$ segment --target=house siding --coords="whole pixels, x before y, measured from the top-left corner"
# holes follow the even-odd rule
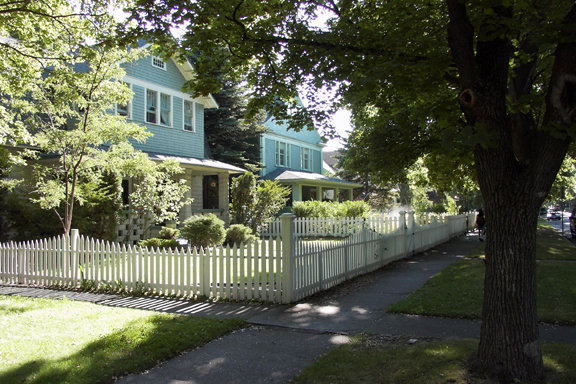
[[[135,148],[148,152],[159,153],[168,155],[204,158],[204,105],[195,102],[195,132],[183,131],[183,98],[171,95],[171,125],[167,126],[145,123],[145,116],[146,88],[161,92],[165,87],[180,93],[185,80],[174,63],[170,59],[166,64],[166,70],[154,67],[151,63],[151,56],[145,56],[134,63],[126,65],[127,83],[130,78],[137,79],[138,83],[131,86],[133,92],[131,121],[145,126],[149,132],[153,134],[145,143],[134,143]]]

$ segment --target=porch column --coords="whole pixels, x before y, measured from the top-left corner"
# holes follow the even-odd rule
[[[181,222],[185,220],[189,217],[191,216],[192,209],[191,208],[191,204],[185,204],[180,211],[179,216]],[[186,185],[191,188],[186,192],[185,197],[185,198],[189,198],[193,195],[191,195],[192,181],[192,174],[191,170],[185,170],[185,175]]]
[[[230,221],[229,212],[229,173],[218,173],[218,185],[219,203],[219,207],[222,211],[222,215],[221,219],[228,225]]]
[[[190,194],[194,201],[191,204],[191,216],[196,212],[197,214],[203,207],[203,175],[194,173],[191,176],[191,185]]]

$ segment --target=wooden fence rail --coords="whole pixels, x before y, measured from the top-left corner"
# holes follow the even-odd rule
[[[464,232],[472,226],[473,216],[467,215],[434,218],[427,221],[416,221],[412,213],[388,220],[377,219],[371,220],[300,220],[289,214],[283,215],[276,227],[274,237],[235,247],[217,247],[172,250],[164,249],[150,249],[101,241],[81,236],[74,229],[69,237],[61,236],[49,239],[17,243],[13,242],[0,244],[0,282],[4,283],[120,291],[136,294],[175,295],[189,297],[202,296],[235,300],[258,300],[274,303],[290,303],[364,273],[369,272],[395,260],[432,247]],[[312,236],[335,238],[331,240],[310,239]]]

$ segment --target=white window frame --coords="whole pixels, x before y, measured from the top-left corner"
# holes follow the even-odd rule
[[[166,66],[167,68],[166,62],[165,62],[158,56],[151,55],[151,65],[156,68],[161,69],[166,71],[167,70]]]
[[[196,118],[196,104],[193,100],[189,100],[183,99],[182,108],[182,118],[183,130],[187,132],[196,132],[195,120]],[[186,103],[190,104],[192,108],[191,119],[191,129],[186,129],[186,117],[185,119],[186,113],[185,114],[186,109]]]
[[[157,124],[159,112],[158,103],[158,96],[160,92],[156,90],[147,88],[145,90],[145,106],[144,110],[145,116],[144,120],[146,123],[153,124]],[[148,118],[148,103],[149,97],[148,93],[150,92],[154,92],[155,94],[155,103],[156,101],[154,108],[156,109],[154,110],[155,116],[154,121],[149,121]]]
[[[165,127],[171,127],[173,120],[173,99],[172,95],[162,92],[152,88],[145,88],[145,114],[144,119],[145,123],[157,125]],[[169,119],[168,124],[161,123],[162,103],[161,105],[162,95],[169,97],[169,107],[170,107],[168,119]],[[148,121],[148,92],[155,92],[155,121]]]
[[[301,147],[301,168],[307,170],[311,170],[312,168],[312,150],[309,148]],[[307,167],[306,164],[305,164],[307,161]]]
[[[275,154],[276,166],[281,167],[289,167],[290,163],[289,153],[290,151],[290,144],[280,141],[276,141],[275,146]],[[281,146],[284,146],[284,162],[281,162],[281,156],[280,154]]]
[[[163,126],[170,127],[172,126],[172,120],[173,102],[172,97],[171,95],[159,92],[158,94],[159,108],[158,108],[160,113],[158,115],[158,124]],[[166,124],[162,122],[162,118],[161,116],[163,111],[162,106],[162,96],[166,96],[168,101],[168,123]]]
[[[126,106],[126,113],[127,111],[126,119],[131,119],[132,117],[132,103],[131,99],[127,101]],[[115,107],[115,111],[116,115],[120,115],[119,111],[118,110],[118,104],[116,104]],[[129,83],[125,83],[128,87],[131,91],[132,89],[132,85]]]

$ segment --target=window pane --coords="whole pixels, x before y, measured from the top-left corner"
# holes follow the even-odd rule
[[[158,68],[165,69],[165,62],[163,62],[161,58],[154,56],[152,58],[152,65]]]
[[[151,123],[157,123],[157,92],[152,90],[147,90],[146,93],[146,122]]]
[[[285,143],[280,142],[276,142],[276,161],[277,165],[283,166],[287,166],[288,162],[287,144]]]
[[[184,130],[193,131],[194,131],[193,122],[193,103],[185,100],[184,103]]]
[[[160,123],[163,125],[170,125],[170,120],[171,102],[171,98],[170,96],[165,94],[160,94],[161,100],[161,104]]]
[[[217,175],[208,175],[203,177],[203,209],[219,209],[219,190],[218,186],[219,184]]]

